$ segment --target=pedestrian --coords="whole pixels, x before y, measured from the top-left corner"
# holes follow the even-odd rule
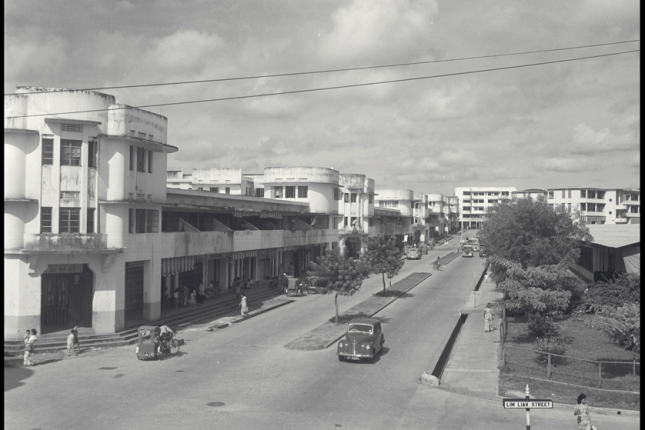
[[[245,317],[249,315],[248,312],[247,299],[244,293],[242,293],[241,296],[241,300],[240,304],[241,310],[241,314],[244,318]]]
[[[248,279],[244,282],[243,289],[251,289],[251,282],[250,278],[246,278]]]
[[[180,295],[179,288],[175,288],[173,292],[173,305],[174,309],[178,309],[178,308],[180,304]]]
[[[182,285],[181,295],[182,305],[185,307],[189,306],[188,305],[189,298],[190,292],[187,286],[185,285],[186,284]]]
[[[26,366],[33,366],[34,364],[30,359],[33,354],[34,348],[34,344],[37,339],[36,335],[38,330],[34,329],[31,329],[29,338],[27,340],[25,347],[23,365]]]
[[[284,294],[288,294],[289,282],[289,280],[286,273],[283,273],[281,280],[281,283],[283,287],[284,293]]]
[[[488,283],[489,281],[489,274],[490,273],[486,272],[485,277],[485,283]]]
[[[80,341],[78,335],[79,328],[80,327],[76,326],[73,328],[74,340],[73,344],[77,354],[80,354]]]
[[[242,283],[239,277],[236,277],[234,283],[236,295],[236,299],[240,299],[241,297],[241,291]]]
[[[189,307],[197,306],[196,294],[196,290],[193,289],[189,295],[188,306]]]
[[[204,303],[205,297],[205,288],[202,282],[200,281],[197,292],[197,304],[201,305]]]
[[[74,343],[75,337],[75,329],[71,329],[70,333],[67,338],[67,355],[70,356],[75,355],[75,351],[74,347],[75,341]]]
[[[580,394],[577,399],[577,404],[574,408],[574,416],[578,416],[577,417],[578,430],[596,430],[596,428],[592,425],[589,411],[587,403],[585,394]]]
[[[491,303],[487,303],[486,307],[484,310],[484,321],[485,325],[484,326],[485,332],[493,331],[494,330],[493,323],[493,318],[494,320],[492,305]]]

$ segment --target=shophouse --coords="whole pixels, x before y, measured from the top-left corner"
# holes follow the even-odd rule
[[[136,307],[146,319],[154,320],[159,314],[159,290],[155,291],[153,279],[159,278],[160,269],[150,255],[151,246],[140,235],[128,234],[133,231],[154,234],[159,232],[161,206],[166,197],[165,183],[167,154],[178,149],[166,143],[167,119],[161,115],[117,103],[113,96],[89,91],[24,87],[18,87],[16,95],[5,95],[5,337],[14,337],[33,327],[44,333],[77,325],[94,328],[98,332],[113,332],[124,325],[126,312]]]
[[[413,191],[408,189],[377,189],[375,192],[375,206],[379,208],[394,209],[399,211],[399,218],[395,222],[400,226],[396,230],[395,237],[398,243],[411,244],[420,242],[421,238],[421,231],[425,230],[425,225],[420,225],[418,218],[415,222],[415,207],[416,203],[422,203],[422,200],[415,200],[415,196]],[[426,219],[423,219],[424,224]]]
[[[561,188],[548,189],[548,205],[553,208],[559,207],[562,211],[578,214],[587,225],[598,224],[640,224],[640,189],[630,189],[583,187],[565,187]]]
[[[349,256],[356,258],[365,248],[365,240],[368,236],[377,234],[371,222],[374,216],[374,191],[375,181],[361,174],[355,174],[339,173],[339,183],[343,198],[339,202],[339,245],[346,248]]]
[[[511,193],[518,190],[514,187],[459,187],[455,189],[455,194],[459,201],[459,221],[463,229],[467,229],[472,228],[477,229],[481,228],[490,207],[500,203],[504,200],[511,200]]]
[[[116,103],[115,97],[90,91],[20,87],[17,95],[5,96],[5,338],[21,337],[27,327],[45,334],[68,329],[77,325],[97,333],[113,333],[138,323],[160,319],[162,297],[184,283],[190,288],[213,281],[226,288],[235,276],[258,281],[290,269],[298,276],[309,261],[338,242],[338,173],[329,169],[267,169],[273,195],[268,198],[180,188],[194,185],[192,180],[179,183],[179,188],[167,189],[167,154],[178,150],[167,143],[167,118],[151,112]],[[179,170],[179,179],[191,178]]]

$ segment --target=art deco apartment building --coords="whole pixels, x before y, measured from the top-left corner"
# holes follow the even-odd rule
[[[416,244],[425,242],[430,238],[429,227],[426,223],[428,215],[428,195],[421,193],[417,193],[408,189],[377,189],[375,192],[375,208],[382,209],[399,210],[399,218],[389,218],[385,221],[396,227],[394,236],[399,243]]]
[[[518,189],[514,187],[459,187],[455,189],[455,195],[459,200],[459,222],[463,229],[467,229],[472,228],[476,229],[481,228],[483,222],[485,222],[487,212],[490,206],[501,203],[505,199],[511,199],[511,194]]]
[[[167,118],[150,112],[116,103],[115,97],[97,92],[62,89],[18,88],[18,94],[5,96],[5,338],[21,337],[26,328],[35,328],[42,334],[68,329],[76,325],[98,333],[111,333],[162,317],[161,296],[184,284],[191,288],[214,281],[226,288],[236,276],[253,280],[265,279],[291,267],[301,272],[307,263],[338,242],[338,201],[341,195],[337,172],[318,168],[265,168],[269,198],[209,191],[223,176],[205,174],[203,190],[195,189],[167,188],[167,154],[178,150],[167,143]]]
[[[548,189],[548,203],[552,208],[559,207],[564,211],[571,212],[580,211],[580,215],[587,224],[640,224],[640,189],[599,188],[591,187],[564,187]]]

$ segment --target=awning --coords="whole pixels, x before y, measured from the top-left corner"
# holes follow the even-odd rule
[[[640,245],[628,247],[620,249],[622,255],[625,267],[627,273],[636,273],[640,274]]]
[[[261,216],[261,212],[259,211],[255,211],[243,210],[245,211],[239,210],[235,210],[233,216],[234,214],[234,217],[256,216]]]
[[[269,218],[282,219],[282,217],[281,213],[273,211],[264,211],[260,212],[260,218]]]
[[[161,263],[162,272],[162,276],[173,275],[171,274],[186,272],[191,270],[194,268],[195,260],[195,256],[189,256],[185,257],[176,257],[172,258],[162,259]]]
[[[234,252],[233,255],[233,259],[236,260],[242,259],[250,257],[256,257],[257,255],[257,250],[252,250],[250,251],[242,251]]]

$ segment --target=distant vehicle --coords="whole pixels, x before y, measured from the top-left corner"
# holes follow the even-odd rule
[[[468,245],[464,245],[462,248],[462,257],[473,257],[474,255],[472,247]]]
[[[409,260],[417,260],[421,259],[421,252],[416,248],[409,248],[406,253],[406,258]]]
[[[484,258],[487,257],[487,254],[484,247],[481,247],[480,251],[479,252],[479,256],[480,258]]]
[[[473,252],[480,252],[481,249],[479,244],[473,244],[472,246]]]
[[[359,361],[365,359],[373,362],[378,353],[382,351],[384,340],[384,335],[381,330],[380,320],[372,318],[356,318],[349,322],[345,335],[338,343],[337,353],[339,361],[350,360]]]

